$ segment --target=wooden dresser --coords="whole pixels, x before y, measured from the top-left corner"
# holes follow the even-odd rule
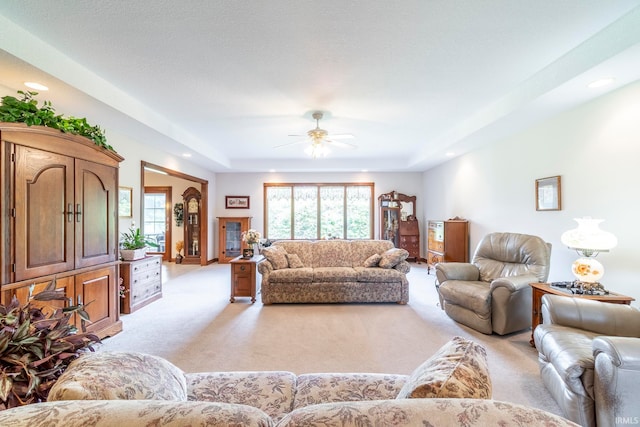
[[[162,255],[153,255],[138,260],[128,261],[123,261],[120,267],[120,276],[123,280],[124,292],[124,297],[121,297],[121,312],[125,314],[131,313],[162,297],[162,281],[161,277],[162,261]]]
[[[469,222],[465,220],[451,219],[453,220],[440,221],[428,220],[428,251],[427,255],[428,269],[428,273],[438,262],[469,262]]]
[[[409,252],[409,258],[414,259],[417,263],[420,259],[420,240],[419,223],[414,217],[411,220],[399,221],[399,230],[400,238],[399,247],[405,249]]]

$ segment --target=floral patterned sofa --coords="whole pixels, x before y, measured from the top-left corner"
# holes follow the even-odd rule
[[[22,427],[129,426],[292,426],[441,425],[523,425],[574,426],[576,425],[550,413],[520,405],[491,400],[491,386],[485,348],[461,337],[454,337],[410,375],[350,373],[328,373],[296,375],[290,372],[280,371],[185,373],[164,359],[147,354],[119,352],[89,353],[74,361],[51,389],[48,402],[19,407],[0,412],[0,425]]]
[[[262,274],[261,287],[261,296],[263,304],[283,303],[395,302],[405,305],[408,301],[409,295],[408,288],[409,284],[406,275],[410,270],[410,266],[406,259],[409,255],[406,250],[394,247],[392,241],[382,240],[323,240],[315,241],[293,240],[275,241],[271,246],[262,250],[265,260],[258,265],[258,271]]]

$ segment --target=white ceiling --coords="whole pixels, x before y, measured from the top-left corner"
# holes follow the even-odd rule
[[[15,95],[25,81],[37,80],[51,88],[37,98],[51,100],[59,113],[84,117],[106,129],[116,151],[120,134],[179,155],[191,151],[193,161],[217,172],[250,171],[422,171],[448,160],[446,152],[463,153],[640,78],[640,3],[636,0],[548,0],[524,1],[502,0],[471,1],[465,0],[323,0],[218,1],[198,0],[93,0],[3,0],[0,4],[0,95]],[[304,134],[316,125],[310,114],[317,109],[326,113],[319,125],[331,133],[351,133],[357,150],[334,148],[328,157],[312,160],[304,153],[305,143],[277,149],[273,147],[298,140],[289,134]],[[588,82],[608,75],[617,78],[612,86],[599,89],[585,88]]]

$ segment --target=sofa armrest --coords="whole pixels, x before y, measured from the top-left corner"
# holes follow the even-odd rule
[[[260,274],[261,272],[262,276],[267,275],[274,270],[272,265],[270,261],[269,261],[265,258],[257,264],[257,268]]]
[[[490,288],[492,292],[496,289],[500,288],[504,288],[509,291],[514,292],[523,289],[530,289],[530,283],[537,282],[538,280],[536,276],[532,274],[524,274],[515,276],[505,277],[494,279],[491,283]]]
[[[624,304],[614,304],[579,298],[569,298],[562,296],[547,294],[542,297],[542,311],[544,323],[552,323],[585,330],[608,336],[631,336],[640,337],[640,310]]]
[[[450,262],[448,263],[440,263],[436,264],[436,275],[439,283],[443,283],[448,280],[452,280],[475,281],[479,280],[479,269],[474,264],[454,262]]]
[[[402,261],[392,268],[399,271],[402,273],[407,274],[410,272],[411,268],[410,263],[409,263],[406,261]]]
[[[630,337],[620,337],[602,336],[594,339],[592,345],[595,362],[594,388],[597,422],[597,426],[612,426],[617,425],[616,420],[640,420],[640,406],[638,406],[637,385],[640,381],[640,338]]]

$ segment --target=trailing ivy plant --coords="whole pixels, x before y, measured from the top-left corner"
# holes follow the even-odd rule
[[[41,307],[31,303],[22,306],[15,296],[8,306],[0,305],[0,410],[23,405],[46,401],[50,389],[69,364],[87,350],[93,351],[92,344],[100,341],[97,336],[89,333],[79,333],[74,325],[69,323],[71,317],[75,312],[80,316],[83,332],[85,322],[90,320],[83,305],[67,307],[46,314]],[[32,298],[37,301],[66,300],[64,292],[55,289],[55,278],[43,291]]]
[[[67,117],[55,114],[55,110],[50,101],[44,101],[42,107],[38,107],[38,102],[34,97],[39,93],[30,91],[27,92],[21,91],[16,92],[23,97],[19,99],[12,96],[5,96],[1,98],[0,111],[0,122],[18,122],[27,124],[28,126],[39,125],[57,129],[63,132],[74,134],[86,137],[92,140],[97,145],[111,151],[116,151],[107,142],[104,132],[99,126],[93,126],[87,123],[86,118]]]

